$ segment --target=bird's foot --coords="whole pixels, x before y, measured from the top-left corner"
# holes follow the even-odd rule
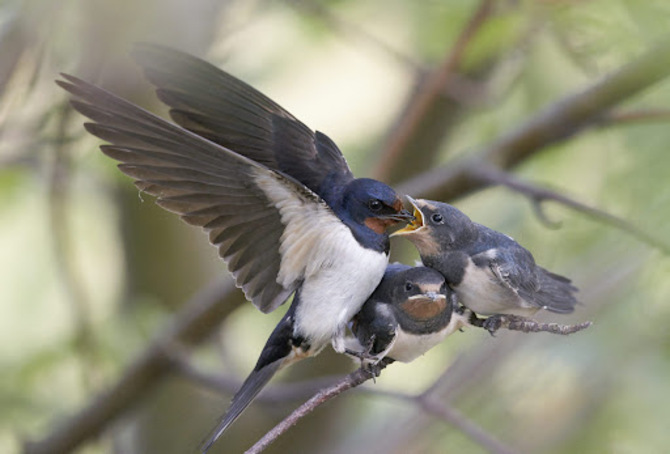
[[[492,315],[484,319],[477,317],[476,313],[470,313],[469,322],[471,325],[485,329],[489,332],[491,336],[495,336],[495,333],[501,329],[505,328],[509,329],[513,325],[521,323],[527,319],[525,317],[509,314],[498,314]]]
[[[372,375],[373,381],[376,382],[376,378],[380,376],[382,370],[386,368],[387,366],[395,361],[394,359],[388,357],[384,357],[376,362],[369,362],[360,366]]]
[[[343,352],[346,354],[359,359],[363,368],[366,363],[374,363],[379,362],[379,357],[373,354],[372,351],[375,339],[375,335],[372,335],[365,349],[361,351],[348,348],[344,348]]]
[[[368,351],[361,351],[353,350],[348,348],[344,348],[344,353],[348,355],[358,359],[361,361],[361,366],[365,362],[373,362],[379,360],[376,356],[372,354]]]

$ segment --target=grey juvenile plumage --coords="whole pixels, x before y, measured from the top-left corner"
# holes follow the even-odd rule
[[[417,247],[424,265],[440,271],[457,294],[461,304],[482,315],[503,314],[531,315],[541,309],[559,313],[569,313],[573,311],[577,301],[574,295],[577,289],[569,279],[551,272],[537,265],[531,253],[508,236],[471,221],[465,214],[449,204],[426,200],[408,198],[413,205],[416,221],[392,235],[406,237]]]
[[[393,361],[409,362],[417,358],[442,341],[450,334],[467,324],[466,318],[455,312],[457,305],[455,293],[446,285],[445,277],[435,270],[425,267],[412,267],[400,264],[393,264],[388,266],[383,278],[379,285],[353,320],[352,330],[360,346],[351,350],[362,350],[364,358],[374,363],[385,359],[387,364]]]

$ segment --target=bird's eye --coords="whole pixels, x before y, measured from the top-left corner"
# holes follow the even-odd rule
[[[433,215],[432,213],[431,220],[435,223],[439,224],[443,223],[444,219],[443,216],[439,213],[434,213]]]
[[[405,290],[408,291],[414,290],[413,289],[414,287],[412,283],[410,282],[406,282],[405,286]]]
[[[372,212],[377,212],[381,210],[383,206],[382,202],[376,199],[373,199],[368,202],[368,206]]]

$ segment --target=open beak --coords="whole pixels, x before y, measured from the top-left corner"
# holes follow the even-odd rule
[[[389,236],[401,236],[409,234],[414,232],[424,226],[423,219],[423,215],[421,211],[417,205],[416,201],[409,196],[405,196],[409,201],[413,207],[413,220],[409,223],[403,228],[394,232]]]

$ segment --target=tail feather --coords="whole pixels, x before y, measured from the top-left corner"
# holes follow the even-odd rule
[[[538,304],[553,312],[560,313],[572,313],[578,301],[574,295],[578,290],[569,279],[541,268],[538,274],[540,288],[536,294],[536,300]]]
[[[284,362],[284,358],[280,359],[266,365],[258,370],[254,370],[247,378],[239,390],[233,398],[230,406],[220,422],[201,445],[200,452],[205,454],[210,448],[221,436],[229,426],[233,424],[263,388],[281,367]]]
[[[230,406],[219,423],[200,446],[200,453],[205,454],[210,448],[237,419],[250,404],[262,389],[282,366],[290,364],[294,357],[292,346],[292,339],[294,323],[293,316],[296,304],[296,298],[294,302],[282,319],[275,328],[266,343],[256,365],[233,398]]]

